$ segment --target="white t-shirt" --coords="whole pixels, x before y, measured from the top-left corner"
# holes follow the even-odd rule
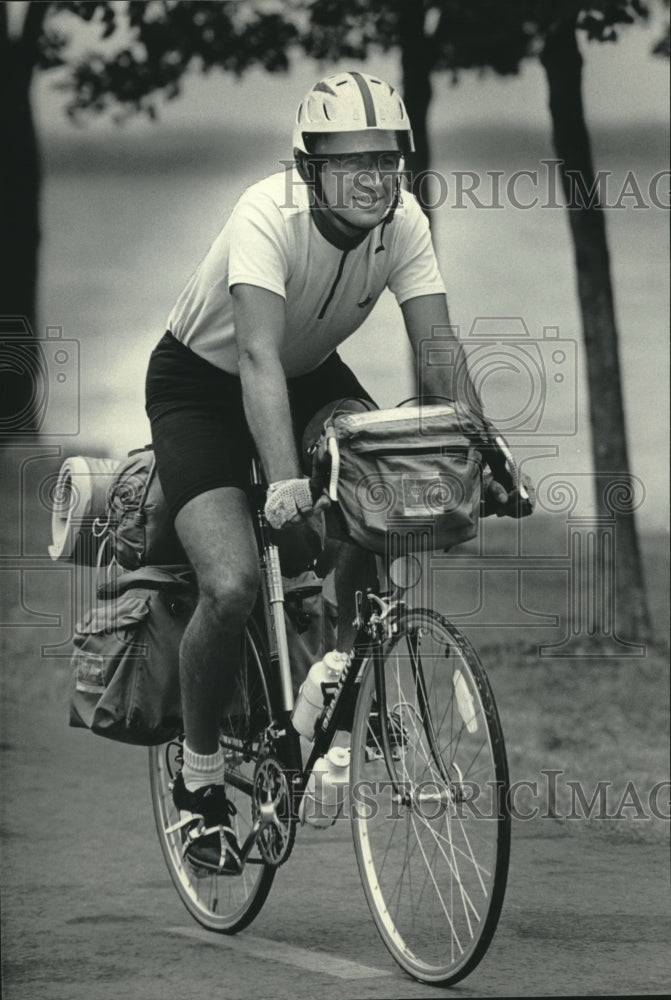
[[[227,372],[239,372],[230,288],[237,283],[246,283],[273,291],[285,300],[286,332],[280,354],[285,374],[290,377],[312,371],[365,321],[385,287],[390,287],[399,304],[421,295],[444,293],[426,219],[412,194],[404,192],[390,225],[375,227],[357,247],[343,252],[321,235],[310,213],[308,189],[295,169],[270,176],[246,189],[233,212],[181,294],[167,322],[174,336],[203,358]]]

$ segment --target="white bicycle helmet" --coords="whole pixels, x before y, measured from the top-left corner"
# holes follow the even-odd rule
[[[398,150],[405,154],[415,150],[411,126],[403,101],[396,90],[380,78],[363,73],[352,71],[334,74],[319,80],[308,93],[298,108],[293,135],[293,148],[299,153],[310,155],[314,151],[312,137],[332,133],[367,134],[371,136],[378,132],[395,133]],[[356,141],[351,149],[356,152]]]

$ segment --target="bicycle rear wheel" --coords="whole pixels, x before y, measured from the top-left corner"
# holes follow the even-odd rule
[[[494,933],[504,898],[510,848],[510,818],[508,810],[508,774],[503,737],[492,692],[475,652],[455,628],[434,612],[417,609],[400,613],[396,635],[375,655],[384,683],[390,747],[386,759],[382,745],[374,656],[364,670],[352,731],[350,802],[353,837],[363,888],[378,931],[395,960],[417,980],[439,986],[452,985],[470,973],[484,955]]]
[[[149,760],[151,797],[160,844],[172,880],[182,901],[195,919],[210,930],[232,934],[246,927],[259,912],[270,890],[275,874],[275,867],[265,864],[256,846],[239,876],[199,875],[182,856],[183,836],[180,830],[168,831],[181,818],[172,801],[171,785],[182,764],[183,742],[181,738],[162,746],[149,748]],[[254,772],[262,750],[262,737],[272,718],[272,711],[265,651],[251,621],[243,635],[240,673],[228,713],[223,720],[220,740],[226,760],[227,795],[236,808],[233,824],[239,844],[243,844],[253,824],[252,795]]]

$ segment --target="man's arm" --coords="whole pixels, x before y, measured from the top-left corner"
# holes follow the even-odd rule
[[[416,364],[418,394],[422,396],[442,396],[466,404],[473,414],[484,418],[481,400],[468,372],[465,353],[450,324],[447,302],[445,294],[430,294],[406,300],[401,307],[407,333],[412,346]],[[431,351],[431,342],[434,337],[434,329],[439,341],[434,340],[435,350]]]
[[[285,303],[280,295],[259,287],[241,283],[233,286],[231,292],[245,414],[269,483],[296,478],[301,475],[298,457],[294,441],[286,381],[280,358],[280,349],[285,333]]]
[[[418,393],[422,396],[443,396],[466,405],[472,414],[480,418],[487,426],[480,396],[469,374],[464,350],[451,329],[446,298],[445,294],[433,294],[409,299],[401,307],[408,336],[415,356],[418,385]],[[489,479],[486,484],[486,493],[491,512],[507,513],[506,507],[509,497],[503,486],[494,479]],[[433,365],[430,350],[433,330],[437,327],[436,334],[442,339],[436,343],[438,358]],[[445,358],[443,363],[439,353],[446,350],[451,353],[451,361]]]

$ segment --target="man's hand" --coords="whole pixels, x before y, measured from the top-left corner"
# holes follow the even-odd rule
[[[296,478],[281,481],[271,484],[268,488],[265,510],[265,515],[271,527],[279,531],[288,525],[298,525],[306,522],[308,518],[329,506],[330,502],[327,495],[321,495],[314,503],[310,481],[306,478]]]
[[[312,567],[321,554],[325,541],[325,526],[321,511],[330,504],[328,497],[321,495],[314,503],[310,482],[307,477],[278,481],[269,487],[265,508],[265,514],[271,529],[271,539],[280,549],[280,558],[283,575],[292,577]]]
[[[278,530],[289,524],[300,524],[312,511],[312,497],[308,480],[303,478],[293,478],[269,484],[265,506],[265,515],[271,527]]]
[[[525,517],[531,514],[535,506],[535,491],[531,481],[525,473],[521,474],[519,487],[509,492],[487,471],[484,478],[483,501],[483,516],[485,517],[495,514],[499,517],[507,516],[515,518]]]

